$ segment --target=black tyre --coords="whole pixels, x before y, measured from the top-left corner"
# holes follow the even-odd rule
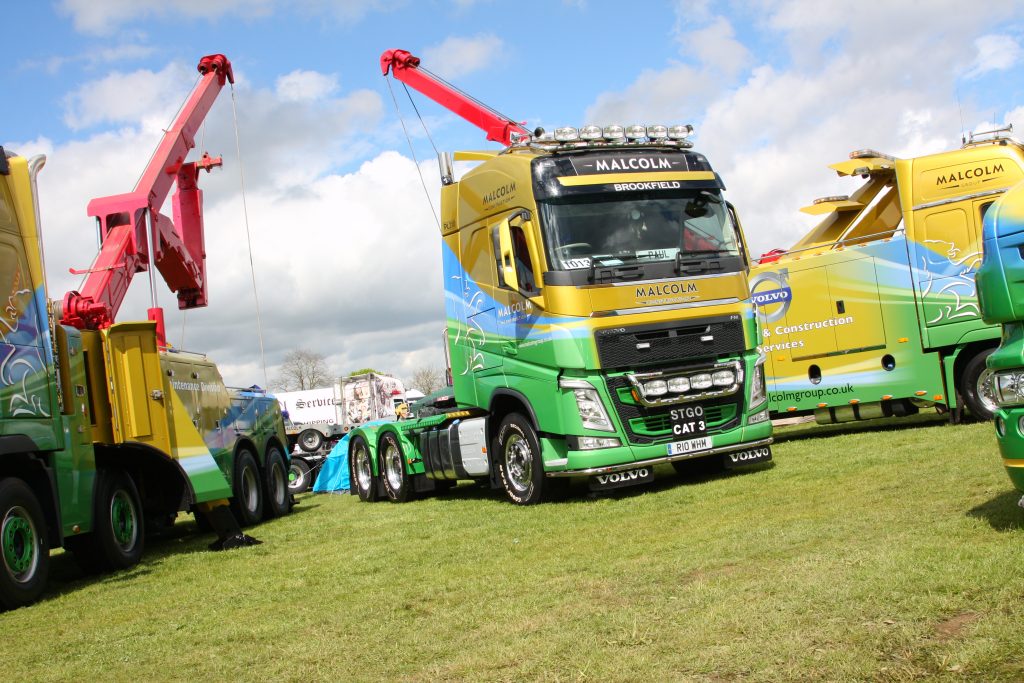
[[[313,453],[318,451],[324,446],[324,437],[322,433],[315,429],[306,429],[301,432],[298,437],[298,442],[300,449],[306,452]]]
[[[997,406],[995,400],[992,382],[994,373],[986,368],[986,359],[994,350],[990,348],[977,353],[966,365],[960,379],[959,392],[967,408],[976,419],[983,421],[992,421]]]
[[[381,471],[382,480],[387,497],[394,502],[406,502],[410,498],[412,487],[410,475],[406,471],[404,455],[396,435],[390,432],[386,432],[379,441],[377,449]]]
[[[373,502],[377,500],[378,495],[377,491],[376,478],[373,473],[370,450],[368,444],[362,436],[356,436],[351,440],[349,454],[351,480],[355,483],[359,499],[365,502]]]
[[[686,477],[703,477],[718,474],[725,470],[725,466],[723,456],[719,455],[705,457],[673,461],[672,465],[677,474]]]
[[[32,490],[22,480],[10,478],[0,481],[0,564],[0,605],[5,609],[12,609],[33,603],[41,595],[47,580],[49,564],[49,549],[42,509]]]
[[[254,457],[248,449],[242,448],[236,453],[235,458],[233,477],[233,497],[231,501],[231,509],[240,525],[249,526],[256,524],[262,519],[264,504],[262,479]]]
[[[95,504],[94,529],[91,536],[94,567],[100,570],[111,570],[124,569],[135,565],[141,559],[144,547],[144,519],[140,498],[134,482],[128,474],[119,470],[99,470],[98,475],[97,498]]]
[[[289,467],[288,476],[288,488],[291,493],[295,494],[305,492],[310,488],[312,481],[309,465],[303,460],[292,456]]]
[[[267,448],[267,459],[263,474],[264,513],[267,519],[281,516],[290,512],[290,493],[288,483],[288,473],[283,454],[276,445],[272,445]]]
[[[518,505],[530,505],[538,503],[543,499],[545,483],[541,453],[538,438],[529,420],[517,413],[511,413],[503,420],[495,437],[492,452],[497,461],[498,470],[503,487],[509,500]]]

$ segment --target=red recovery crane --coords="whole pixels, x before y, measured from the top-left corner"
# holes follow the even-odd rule
[[[499,142],[506,146],[532,136],[530,132],[520,124],[473,98],[420,66],[420,59],[407,51],[398,49],[384,51],[380,59],[382,72],[385,78],[390,71],[394,78],[409,86],[485,131],[488,140]]]
[[[62,323],[81,329],[103,329],[112,325],[132,279],[137,272],[149,271],[154,295],[153,307],[148,309],[149,319],[156,322],[159,345],[166,346],[162,308],[156,307],[154,264],[178,299],[179,310],[207,306],[207,289],[202,202],[202,192],[197,185],[199,169],[209,171],[223,162],[204,153],[199,161],[185,163],[185,157],[195,145],[195,135],[225,82],[234,83],[231,62],[222,54],[204,56],[197,65],[201,77],[158,146],[132,192],[92,199],[86,212],[97,219],[101,249],[90,268],[82,271],[71,269],[71,273],[88,275],[80,291],[69,291],[63,299]],[[172,198],[173,219],[158,213],[173,185],[177,186]]]

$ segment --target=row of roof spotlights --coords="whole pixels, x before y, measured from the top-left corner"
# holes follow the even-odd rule
[[[626,140],[633,141],[647,138],[653,141],[666,140],[683,140],[693,135],[694,129],[691,124],[669,126],[659,125],[633,125],[629,126],[613,125],[602,127],[595,125],[588,125],[578,129],[573,127],[558,127],[553,133],[547,132],[539,127],[535,133],[535,139],[539,141],[547,141],[570,142],[579,140],[586,141],[619,141]]]

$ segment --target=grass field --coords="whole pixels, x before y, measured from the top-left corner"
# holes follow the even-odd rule
[[[4,680],[391,680],[548,681],[1021,680],[1024,676],[1024,516],[1001,465],[991,425],[950,426],[934,419],[914,428],[835,430],[821,437],[805,426],[782,429],[773,465],[699,481],[681,479],[666,467],[651,487],[594,498],[581,489],[567,502],[517,509],[494,494],[461,486],[446,496],[404,504],[362,504],[348,496],[302,496],[295,514],[254,529],[264,545],[223,553],[208,553],[192,522],[176,525],[175,537],[152,543],[141,565],[133,570],[100,578],[82,578],[69,556],[55,556],[50,590],[38,605],[0,615]]]

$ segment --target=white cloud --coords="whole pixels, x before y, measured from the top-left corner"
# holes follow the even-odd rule
[[[219,0],[212,2],[205,0],[60,0],[58,7],[62,13],[71,17],[76,29],[82,32],[100,35],[111,35],[123,25],[139,21],[175,17],[212,20],[227,15],[250,19],[268,16],[277,11],[297,11],[306,15],[329,16],[342,23],[356,22],[371,11],[390,8],[391,4],[378,0]]]
[[[186,92],[197,79],[197,72],[188,70],[180,64],[171,64],[158,72],[140,70],[130,73],[113,72],[101,79],[84,84],[65,98],[65,122],[73,131],[100,124],[139,123],[144,118],[158,126],[167,125],[180,103],[168,101],[167,92]]]
[[[449,37],[440,44],[424,48],[420,56],[426,68],[448,79],[455,79],[486,68],[493,63],[499,56],[503,56],[504,42],[498,35],[487,33],[468,38],[464,37]]]
[[[862,3],[855,14],[842,4],[763,0],[754,21],[761,41],[774,40],[788,59],[729,60],[732,25],[720,18],[696,15],[703,25],[686,33],[674,31],[696,60],[694,64],[668,64],[660,70],[643,70],[627,88],[599,95],[588,110],[588,120],[696,122],[696,145],[720,172],[740,213],[754,253],[794,243],[815,221],[797,211],[818,196],[850,193],[857,187],[856,180],[840,179],[825,166],[845,158],[851,150],[870,147],[899,156],[915,156],[952,148],[959,144],[960,116],[954,95],[956,74],[965,72],[977,51],[975,40],[995,22],[1013,10],[1012,2],[992,2],[985,13],[965,14],[954,0],[938,0],[927,13],[916,3]],[[975,122],[983,118],[965,101],[964,119]],[[737,54],[748,55],[742,44]]]
[[[335,74],[323,74],[318,72],[305,70],[296,70],[290,73],[280,77],[276,81],[276,93],[282,100],[290,102],[309,101],[325,98],[338,90],[338,80]]]
[[[1022,53],[1021,47],[1017,41],[1008,35],[989,35],[980,36],[974,43],[977,50],[977,56],[965,75],[968,78],[974,78],[991,71],[999,71],[1008,70],[1020,61]]]

